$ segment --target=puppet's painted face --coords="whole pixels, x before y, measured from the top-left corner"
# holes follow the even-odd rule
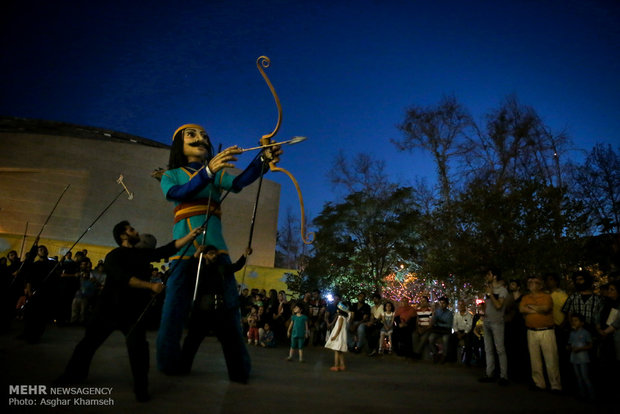
[[[203,128],[195,127],[189,127],[183,130],[183,154],[187,157],[189,162],[204,162],[209,152],[210,142],[209,138],[206,132]]]

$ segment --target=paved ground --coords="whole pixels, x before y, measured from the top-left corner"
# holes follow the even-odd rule
[[[50,395],[50,384],[62,371],[75,345],[82,336],[83,329],[50,327],[39,345],[29,345],[15,338],[17,331],[0,336],[0,360],[6,403],[10,412],[48,412],[52,407],[41,407],[42,397],[50,402],[61,401],[70,405],[56,407],[54,412],[83,413],[116,412],[137,414],[181,412],[186,413],[296,413],[399,413],[472,412],[495,413],[581,413],[591,411],[593,407],[582,403],[571,396],[529,391],[526,385],[516,383],[503,388],[495,384],[481,384],[477,382],[481,370],[452,364],[436,365],[426,361],[410,361],[393,355],[370,358],[364,355],[347,354],[348,371],[335,373],[328,370],[334,357],[330,350],[310,347],[306,349],[306,363],[286,362],[286,348],[266,349],[250,346],[253,365],[253,372],[248,386],[228,382],[219,342],[208,337],[200,349],[192,374],[184,377],[167,377],[152,369],[150,375],[152,400],[147,403],[136,403],[132,391],[131,376],[122,334],[114,333],[96,354],[87,383],[79,387],[78,391],[111,387],[110,395],[84,396],[80,402],[66,396]],[[47,385],[48,395],[24,395],[8,394],[14,385]],[[154,360],[155,331],[148,336],[151,344],[151,360]],[[16,407],[16,400],[23,404],[27,398],[38,405],[27,407]],[[110,402],[112,406],[85,406],[85,402]]]

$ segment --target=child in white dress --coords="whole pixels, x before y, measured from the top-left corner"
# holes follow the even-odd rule
[[[326,348],[334,350],[334,366],[330,367],[330,371],[344,371],[346,368],[344,358],[344,353],[348,351],[347,344],[347,319],[349,316],[349,309],[344,303],[340,303],[337,305],[338,311],[338,317],[334,327],[330,333],[327,341],[325,345]]]

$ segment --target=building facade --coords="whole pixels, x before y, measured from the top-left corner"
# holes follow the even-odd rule
[[[170,147],[148,139],[108,130],[56,122],[0,117],[0,254],[4,256],[10,250],[22,251],[29,248],[64,189],[69,186],[41,235],[42,242],[47,244],[51,256],[60,256],[90,227],[75,249],[88,249],[91,259],[98,260],[116,246],[112,234],[113,225],[126,218],[140,232],[154,235],[160,245],[171,240],[172,229],[173,205],[165,200],[157,180],[151,176],[152,172],[167,165]],[[254,231],[252,265],[267,267],[274,267],[280,186],[266,177],[263,182]],[[238,194],[230,194],[222,204],[224,234],[233,260],[242,254],[248,242],[251,219],[257,188],[255,183]],[[134,194],[130,201],[117,180],[122,174],[125,186]],[[118,195],[118,198],[91,228],[92,223]],[[239,170],[232,169],[231,174],[239,174]],[[243,157],[237,164],[244,167]]]

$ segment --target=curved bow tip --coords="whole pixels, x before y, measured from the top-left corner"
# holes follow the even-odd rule
[[[315,239],[315,232],[310,232],[305,235],[304,235],[302,231],[302,239],[303,243],[309,245],[313,243]]]

